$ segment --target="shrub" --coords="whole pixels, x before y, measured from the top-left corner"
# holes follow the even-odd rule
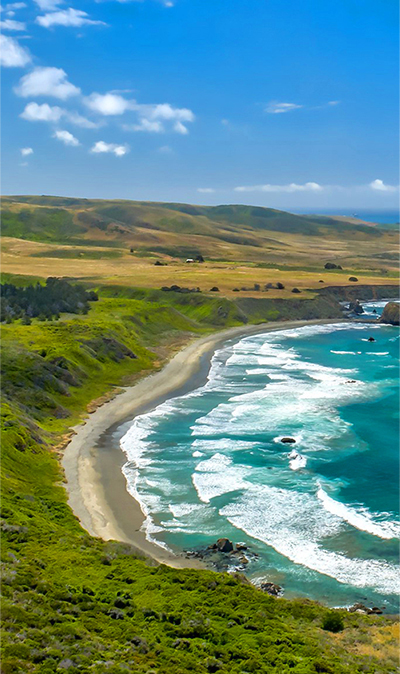
[[[342,616],[338,613],[334,611],[328,611],[324,617],[322,623],[322,629],[328,631],[336,633],[344,630],[344,624]]]

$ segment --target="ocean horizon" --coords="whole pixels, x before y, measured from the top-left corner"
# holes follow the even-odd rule
[[[294,210],[293,212],[300,214],[335,216],[353,217],[367,222],[376,223],[382,225],[397,225],[400,221],[400,216],[399,209],[392,208],[379,210],[377,209],[353,209],[349,208],[335,209],[325,209],[316,209],[306,210],[308,209]]]
[[[332,606],[349,606],[358,601],[378,606],[390,614],[398,610],[399,575],[398,570],[399,541],[398,372],[399,334],[395,327],[361,321],[316,325],[250,336],[228,342],[214,354],[207,383],[186,395],[166,401],[151,412],[138,416],[120,442],[127,459],[123,469],[129,493],[138,500],[146,518],[143,526],[148,539],[179,554],[183,550],[202,550],[222,536],[247,545],[249,562],[239,568],[255,585],[267,581],[282,585],[285,597],[311,597]],[[380,314],[385,302],[366,302],[364,317],[370,320]],[[296,440],[290,445],[280,442],[285,435]]]

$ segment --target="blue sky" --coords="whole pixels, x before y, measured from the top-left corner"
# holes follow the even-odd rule
[[[249,203],[281,208],[307,208],[314,210],[329,208],[394,208],[398,202],[398,0],[203,0],[146,0],[129,2],[74,0],[27,0],[2,5],[2,78],[3,194],[53,194],[70,196],[177,201],[196,203]]]

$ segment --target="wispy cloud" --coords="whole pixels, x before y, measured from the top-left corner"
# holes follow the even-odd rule
[[[66,120],[72,124],[81,128],[92,129],[99,128],[100,124],[94,122],[74,111],[69,111],[58,106],[51,106],[47,103],[39,104],[36,102],[29,102],[20,116],[24,119],[31,122],[35,122],[39,121],[51,123],[56,123],[62,118]]]
[[[84,11],[71,8],[66,8],[68,9],[49,12],[43,15],[39,15],[36,19],[36,23],[45,28],[50,28],[54,26],[79,27],[86,25],[107,25],[104,22],[90,19],[88,14]]]
[[[319,110],[337,106],[340,104],[340,100],[333,100],[326,102],[319,105],[307,105],[294,103],[273,101],[269,102],[265,108],[264,111],[270,114],[281,114],[290,112],[301,109],[306,110]]]
[[[158,148],[158,152],[164,154],[173,154],[173,149],[168,145],[164,145]]]
[[[0,21],[0,29],[9,31],[22,32],[26,31],[26,23],[19,21],[11,19],[6,19],[2,21]],[[10,12],[7,14],[11,14]]]
[[[239,186],[234,188],[234,191],[239,192],[269,192],[282,193],[305,192],[319,192],[323,190],[323,186],[315,182],[308,182],[304,184],[291,183],[284,185],[277,185],[269,184],[249,186]]]
[[[123,156],[129,152],[129,147],[126,145],[120,145],[111,143],[107,143],[103,141],[97,141],[93,146],[89,152],[96,154],[103,153],[111,153],[119,157]]]
[[[31,56],[28,50],[21,46],[14,38],[1,34],[0,37],[0,64],[4,67],[24,67],[31,62]]]
[[[24,147],[26,148],[21,148],[20,151],[22,156],[25,157],[30,155],[33,154],[33,149],[30,147]]]
[[[75,147],[80,145],[80,144],[79,140],[66,130],[56,130],[54,134],[53,133],[53,137],[62,142],[66,145]]]
[[[14,11],[26,8],[28,5],[24,2],[17,2],[13,3],[8,3],[5,7],[5,11],[9,12],[10,11]]]
[[[43,11],[47,12],[51,11],[55,11],[59,6],[60,4],[64,4],[64,0],[35,0],[36,5]]]
[[[68,81],[67,75],[63,69],[52,67],[36,67],[33,71],[22,77],[18,85],[14,90],[17,95],[23,97],[49,96],[64,100],[76,95],[80,94],[80,89]]]
[[[377,179],[373,181],[369,184],[370,188],[376,191],[383,192],[395,192],[399,190],[399,186],[390,185],[386,184],[381,180]]]
[[[272,114],[278,114],[290,112],[303,107],[303,105],[292,103],[285,102],[271,101],[266,105],[265,112]]]
[[[207,194],[214,193],[215,191],[215,189],[213,188],[197,188],[197,192]]]

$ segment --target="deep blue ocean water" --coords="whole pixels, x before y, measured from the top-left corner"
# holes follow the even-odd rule
[[[386,611],[397,611],[400,574],[398,567],[400,526],[399,519],[399,332],[396,327],[360,322],[353,324],[344,323],[305,327],[257,335],[230,342],[214,354],[207,384],[187,395],[167,401],[148,414],[137,417],[120,443],[128,459],[123,469],[130,493],[138,499],[146,516],[145,528],[148,538],[174,550],[203,548],[222,536],[246,543],[260,556],[246,567],[246,573],[256,584],[267,579],[282,585],[286,596],[307,596],[334,606],[346,606],[358,601],[386,607]],[[366,305],[368,319],[375,307],[380,314],[384,302]],[[291,445],[281,443],[282,436],[292,436],[297,442]]]
[[[317,214],[322,215],[354,217],[367,222],[377,223],[381,225],[387,225],[391,227],[397,225],[400,221],[399,209],[366,210],[362,209],[358,210],[342,208],[343,209],[321,209],[315,212]],[[303,209],[302,213],[307,214],[313,211]],[[299,213],[301,211],[295,211]]]

